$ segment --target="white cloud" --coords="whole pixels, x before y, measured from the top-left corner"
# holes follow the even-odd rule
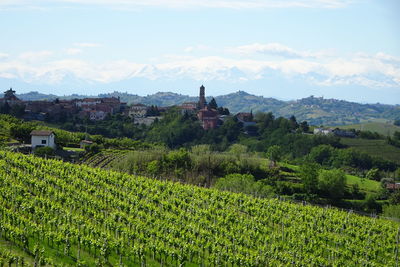
[[[353,0],[52,0],[51,4],[69,4],[98,5],[109,6],[118,8],[151,7],[180,8],[196,8],[200,7],[207,8],[218,8],[241,9],[268,8],[326,8],[330,9],[335,8],[342,8],[348,6]],[[0,0],[0,6],[9,6],[13,7],[18,6],[46,6],[51,2],[44,0]]]
[[[48,58],[53,55],[53,53],[52,51],[44,50],[43,51],[39,51],[31,52],[33,51],[27,52],[25,52],[19,55],[19,58],[26,61],[39,61]]]
[[[0,60],[5,59],[6,59],[10,56],[9,55],[5,53],[1,53],[0,51]]]
[[[74,46],[85,48],[100,47],[101,45],[102,44],[94,43],[74,43]]]
[[[259,53],[290,58],[305,58],[312,57],[316,58],[326,56],[330,54],[330,53],[323,51],[316,52],[304,51],[299,51],[291,48],[282,44],[276,43],[269,43],[265,44],[255,43],[253,44],[240,46],[232,48],[226,48],[227,52],[233,53],[237,53],[243,55],[247,55]]]
[[[76,55],[82,53],[82,49],[76,48],[68,48],[70,49],[66,49],[66,53],[69,55]]]
[[[376,55],[376,58],[382,60],[393,62],[400,62],[400,57],[396,57],[391,55],[386,54],[382,52],[378,52]]]
[[[131,78],[162,79],[172,80],[176,79],[213,80],[226,81],[232,83],[268,78],[271,72],[284,78],[295,76],[304,79],[311,84],[327,86],[342,85],[357,85],[374,88],[389,87],[400,88],[400,61],[396,61],[396,57],[381,53],[370,55],[358,53],[344,58],[322,57],[279,58],[274,60],[236,59],[213,56],[198,57],[192,56],[180,56],[168,55],[162,58],[162,63],[145,64],[123,60],[104,62],[100,64],[82,60],[72,59],[53,60],[48,57],[53,54],[48,51],[24,53],[14,60],[6,60],[0,61],[0,77],[17,78],[26,82],[61,83],[65,77],[74,77],[87,82],[108,83],[126,80]],[[273,46],[273,50],[280,50]]]
[[[207,51],[211,49],[209,46],[198,44],[200,45],[190,46],[185,48],[184,51],[188,53],[190,53],[200,51]]]

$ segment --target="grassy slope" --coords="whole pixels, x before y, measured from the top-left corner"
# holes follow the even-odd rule
[[[379,219],[373,219],[332,209],[300,205],[274,200],[257,199],[247,196],[167,182],[163,182],[59,162],[52,160],[43,160],[0,151],[0,200],[8,202],[4,207],[13,213],[7,216],[22,216],[44,226],[44,231],[63,231],[67,229],[72,233],[78,230],[77,222],[84,220],[86,227],[80,230],[80,234],[88,234],[92,231],[101,231],[108,236],[110,242],[122,235],[124,244],[128,234],[138,234],[168,246],[168,242],[182,242],[190,247],[198,248],[207,247],[206,243],[222,245],[214,247],[205,254],[207,266],[214,255],[223,260],[225,253],[241,258],[237,265],[245,266],[246,262],[261,266],[255,262],[258,257],[268,256],[270,264],[274,266],[296,262],[300,265],[342,265],[355,264],[394,265],[394,248],[397,223]],[[46,255],[58,263],[73,264],[72,256],[62,258],[64,246],[62,242],[60,249],[46,248]],[[38,214],[45,206],[55,205],[51,212],[61,217],[54,217],[57,227],[49,227],[44,218]],[[95,258],[85,250],[83,245],[81,255],[89,265],[94,264]],[[21,204],[13,201],[18,191],[25,191]],[[70,240],[72,245],[70,255],[76,255],[76,242],[72,234]],[[109,258],[113,265],[119,260],[113,250]],[[36,211],[27,213],[20,209],[14,209],[20,205]],[[114,229],[117,225],[122,232],[118,235]],[[31,240],[30,244],[37,242],[44,244],[49,242]],[[135,238],[135,244],[140,244],[140,239]],[[174,253],[181,254],[181,250],[177,248]],[[145,240],[144,249],[150,245]],[[125,264],[131,258],[124,257]],[[136,226],[129,231],[131,223]],[[104,243],[103,238],[99,238],[100,244]]]
[[[360,190],[367,193],[378,193],[381,186],[379,182],[373,180],[365,179],[352,175],[346,175],[347,180],[347,184],[350,185],[356,184],[358,185]]]
[[[396,126],[391,123],[377,122],[367,122],[369,123],[352,124],[350,125],[338,126],[339,128],[348,129],[353,129],[367,131],[376,132],[383,135],[387,136],[391,136],[396,131],[400,131],[400,127]]]
[[[400,148],[395,147],[387,144],[386,140],[374,140],[355,138],[341,138],[341,143],[358,150],[370,154],[368,155],[374,156],[381,157],[387,160],[390,160],[400,164]]]
[[[353,175],[347,175],[349,174],[346,175],[347,181],[347,186],[351,186],[356,183],[359,187],[360,191],[367,193],[376,193],[379,191],[380,187],[380,183],[376,181],[371,180],[358,177]],[[286,163],[280,163],[280,165],[287,167],[295,171],[299,171],[299,166],[294,165]]]

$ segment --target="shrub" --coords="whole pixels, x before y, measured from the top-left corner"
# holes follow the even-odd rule
[[[53,148],[49,147],[36,147],[34,150],[34,155],[41,157],[52,156],[56,155],[55,154],[55,152]]]
[[[319,173],[318,180],[318,186],[321,193],[325,196],[329,198],[334,200],[338,200],[342,198],[344,196],[346,183],[346,179],[345,174],[341,171],[337,169],[333,169],[335,170],[323,170]]]
[[[229,174],[222,178],[218,179],[215,185],[215,188],[228,191],[239,193],[243,193],[253,195],[259,197],[267,197],[273,194],[271,186],[266,185],[261,181],[255,182],[254,177],[248,174],[240,174],[234,173],[236,174]]]

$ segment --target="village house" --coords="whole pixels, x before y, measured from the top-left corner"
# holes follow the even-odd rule
[[[386,189],[391,190],[399,190],[400,188],[400,183],[387,183],[386,185]]]
[[[131,106],[128,111],[128,116],[132,118],[142,118],[146,117],[147,113],[147,112],[149,109],[149,107],[143,104],[138,103]]]
[[[343,137],[351,138],[355,138],[356,136],[357,135],[353,132],[348,130],[344,130],[337,128],[333,130],[333,134],[336,136]]]
[[[87,98],[80,100],[76,100],[75,105],[81,109],[79,113],[79,117],[87,117],[91,120],[104,120],[108,114],[115,114],[122,111],[126,105],[126,103],[121,103],[119,98],[111,97],[113,98]]]
[[[217,128],[219,119],[219,115],[217,111],[214,109],[212,109],[208,106],[206,106],[206,107],[202,109],[197,113],[198,119],[202,122],[202,126],[204,130],[213,129]]]
[[[252,112],[248,113],[244,112],[239,112],[241,113],[237,113],[235,116],[238,120],[238,121],[242,123],[244,128],[249,127],[247,126],[252,126],[256,125],[256,122],[253,121],[253,116]]]
[[[53,131],[45,130],[34,130],[30,133],[31,137],[31,143],[32,149],[35,149],[37,147],[50,147],[54,149],[56,148],[55,139],[55,135]]]
[[[192,114],[196,113],[197,109],[199,105],[197,102],[184,102],[179,108],[181,109],[181,113],[183,114],[187,113],[188,114]]]
[[[144,125],[149,126],[157,120],[159,120],[163,118],[160,116],[149,116],[147,117],[142,117],[134,118],[134,124],[137,125]]]
[[[85,148],[86,146],[90,146],[94,143],[92,141],[86,140],[81,140],[80,143],[80,148]]]
[[[78,99],[75,103],[77,107],[81,107],[94,106],[101,103],[101,99],[99,98],[85,98],[83,99]]]
[[[320,128],[314,128],[313,132],[314,134],[327,135],[333,134],[333,129],[329,128],[328,129]]]

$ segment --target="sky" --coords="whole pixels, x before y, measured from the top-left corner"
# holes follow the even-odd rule
[[[159,0],[0,0],[0,86],[4,91],[11,87],[19,93],[34,91],[64,95],[75,93],[82,94],[95,94],[116,91],[142,95],[152,94],[159,91],[169,91],[196,96],[201,83],[205,85],[207,95],[217,96],[242,90],[252,94],[286,100],[303,98],[312,95],[365,103],[375,103],[400,104],[400,1],[396,0]]]

